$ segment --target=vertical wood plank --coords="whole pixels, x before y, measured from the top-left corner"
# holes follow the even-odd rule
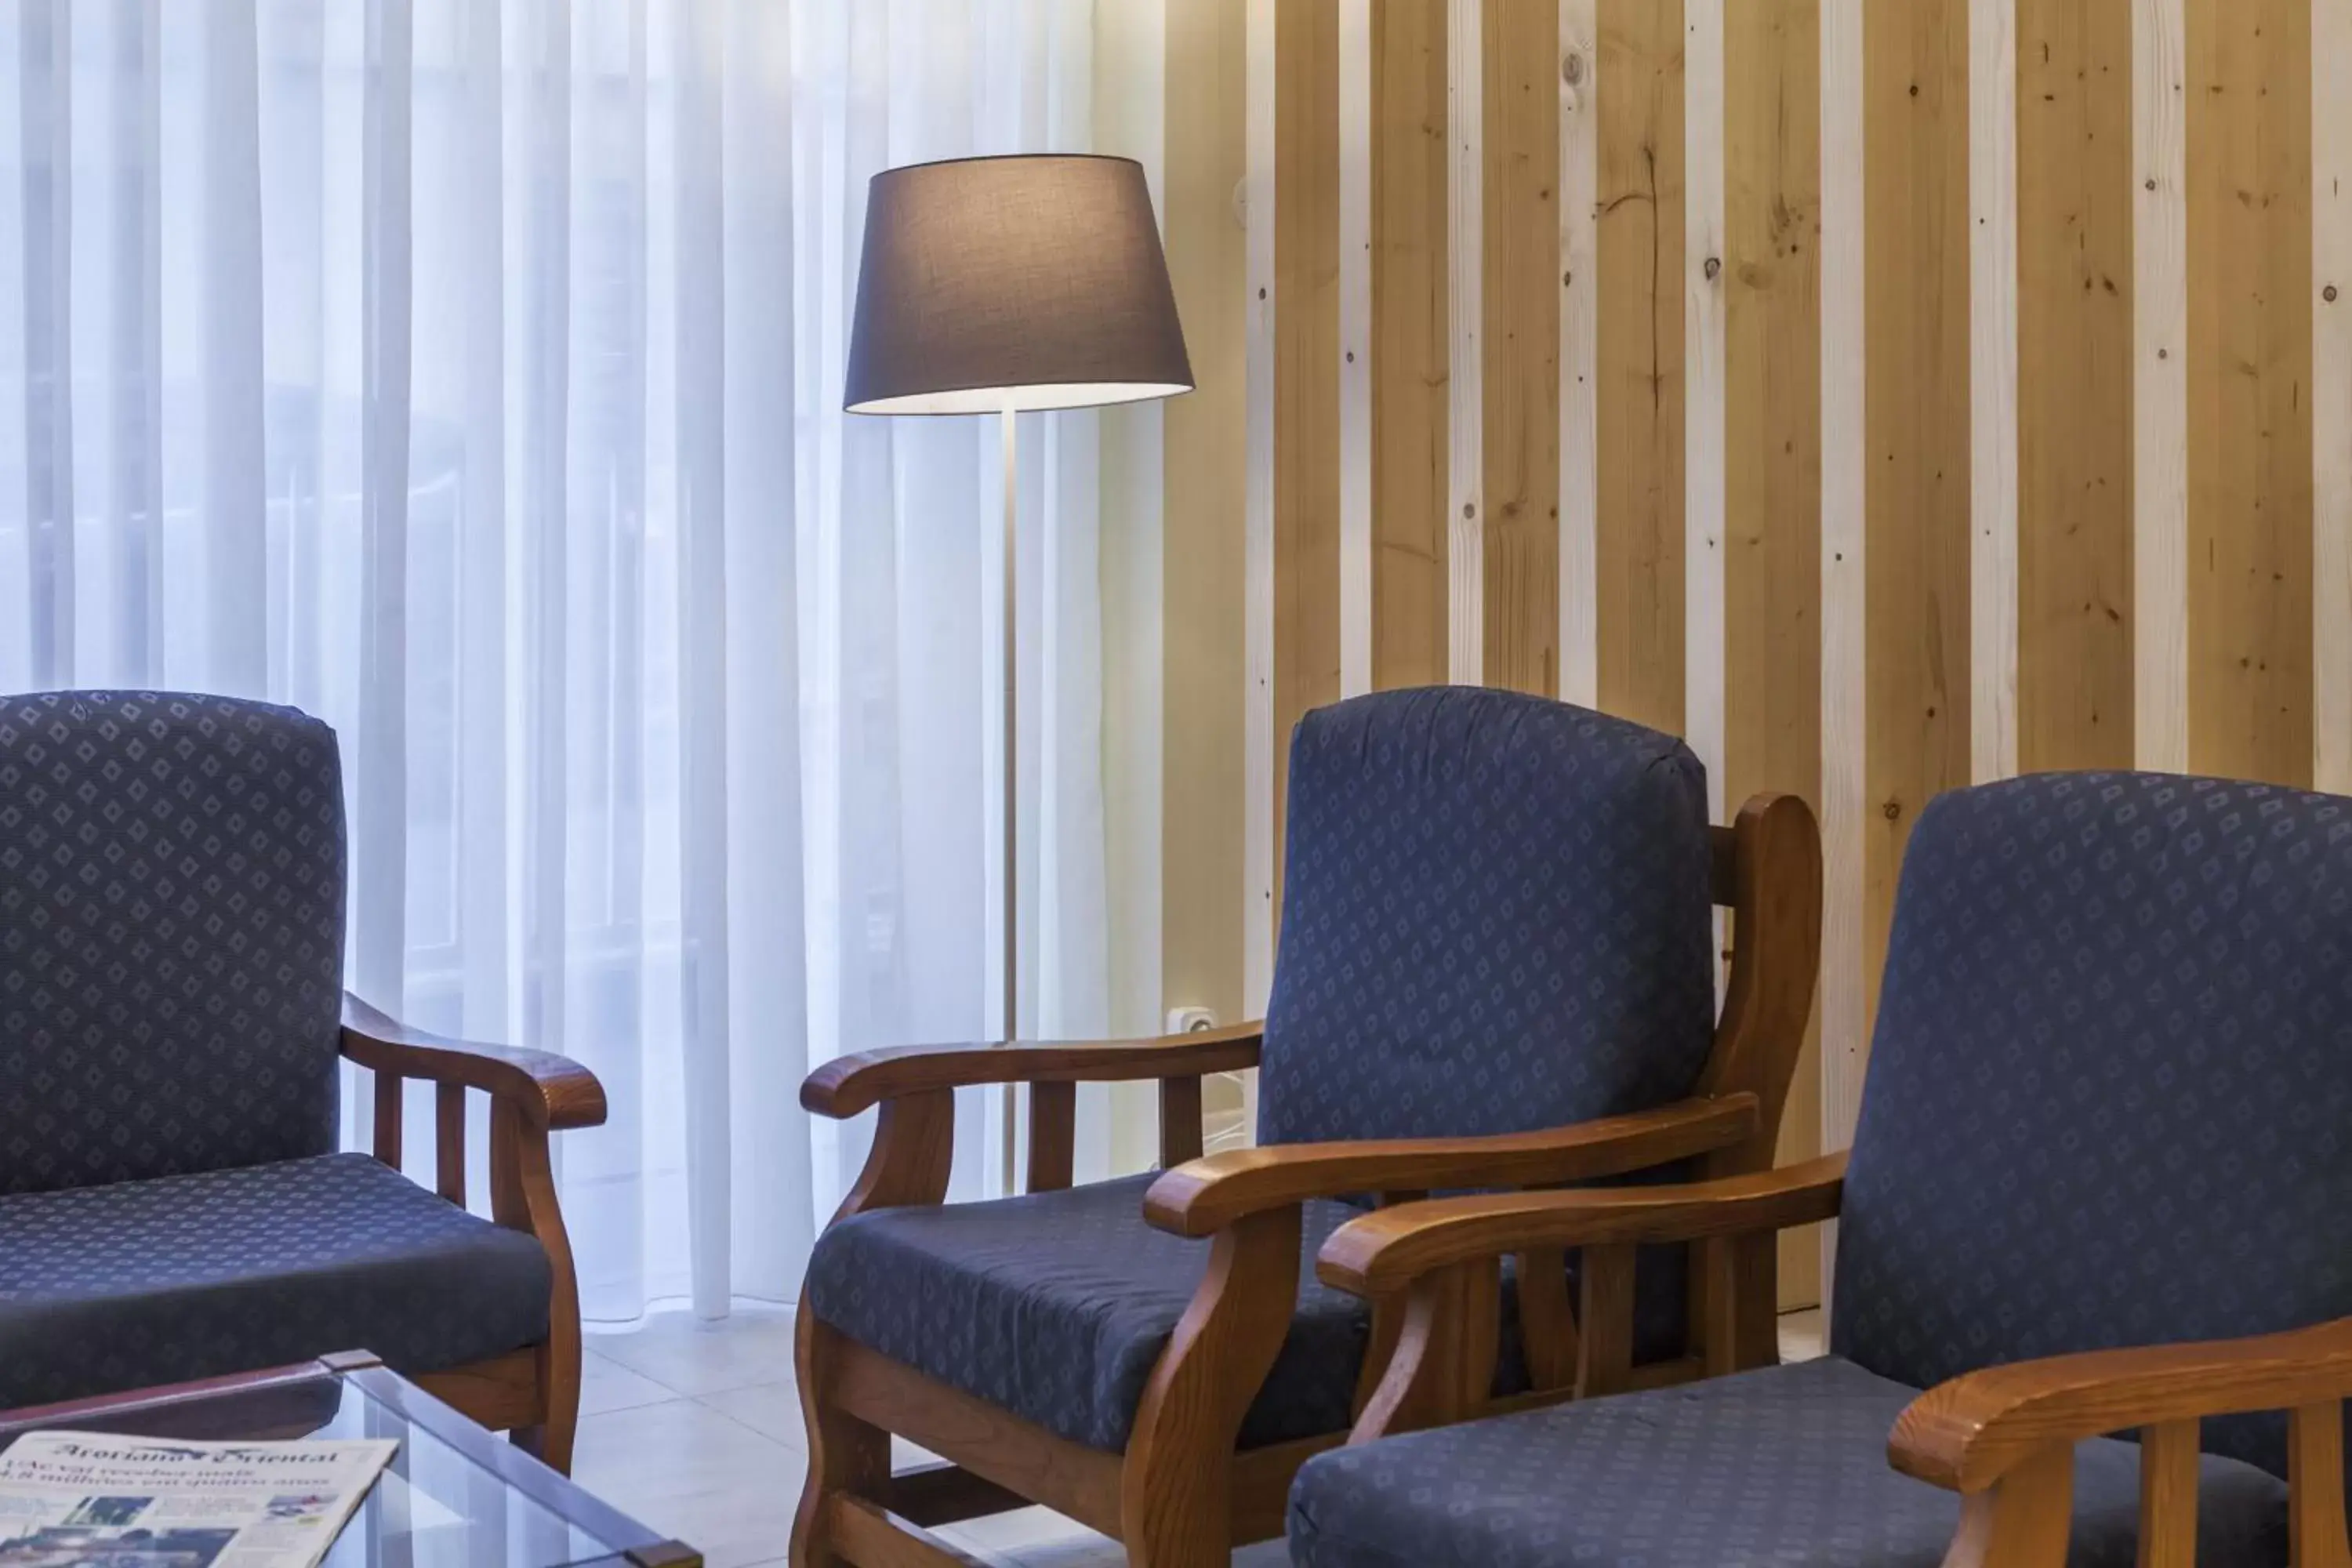
[[[1371,689],[1372,560],[1371,386],[1373,375],[1371,275],[1371,0],[1338,0],[1339,325],[1339,610],[1341,696],[1360,695]]]
[[[2338,1400],[2296,1407],[2289,1413],[2290,1553],[2294,1568],[2343,1568],[2352,1562],[2352,1542],[2347,1542],[2344,1464],[2344,1406]]]
[[[1204,1136],[1202,1079],[1197,1075],[1160,1079],[1159,1092],[1160,1134],[1160,1165],[1169,1170],[1202,1155]]]
[[[2133,226],[2133,755],[2137,767],[2178,772],[2189,767],[2189,494],[2186,108],[2186,0],[2132,0]]]
[[[1245,1016],[1262,1016],[1271,984],[1278,797],[1276,734],[1276,0],[1245,0],[1245,259],[1244,376],[1246,387],[1244,544],[1244,661],[1245,665],[1243,1004]]]
[[[2311,15],[2309,5],[2190,0],[2188,9],[2189,584],[2189,763],[2198,771],[2298,784],[2309,783],[2313,763],[2312,140]]]
[[[1558,1249],[1541,1249],[1516,1255],[1519,1328],[1530,1388],[1543,1391],[1573,1390],[1579,1351],[1574,1305],[1570,1300],[1564,1252]]]
[[[1549,696],[1558,689],[1559,419],[1559,41],[1556,6],[1535,0],[1507,0],[1486,8],[1482,28],[1482,216],[1485,278],[1481,293],[1481,454],[1483,679],[1486,684]]]
[[[1725,800],[1732,805],[1760,791],[1791,792],[1822,806],[1822,23],[1820,0],[1739,0],[1725,10],[1723,127],[1726,318],[1723,634]],[[1816,1026],[1801,1058],[1784,1115],[1779,1161],[1788,1164],[1822,1152],[1821,1063]],[[1781,1304],[1788,1309],[1819,1302],[1819,1241],[1810,1229],[1780,1237]]]
[[[1436,684],[1447,679],[1449,376],[1446,13],[1423,0],[1375,0],[1371,15],[1371,312],[1372,316],[1371,448],[1373,552],[1371,681],[1376,689]]]
[[[1632,1367],[1634,1248],[1629,1244],[1612,1244],[1583,1247],[1580,1260],[1578,1325],[1579,1329],[1577,1393],[1580,1398],[1600,1397],[1624,1390]]]
[[[1699,1336],[1706,1377],[1718,1376],[1778,1363],[1776,1300],[1786,1293],[1775,1291],[1777,1238],[1766,1233],[1709,1238],[1698,1247],[1698,1265],[1704,1282],[1704,1313]],[[1745,4],[1732,7],[1733,14],[1750,7]]]
[[[1449,298],[1450,342],[1448,617],[1448,680],[1476,685],[1484,677],[1483,368],[1483,183],[1484,0],[1448,0]]]
[[[2017,765],[2026,770],[2131,767],[2133,760],[2133,92],[2131,0],[2018,0],[2016,65],[2017,472]]]
[[[398,1171],[404,1164],[404,1080],[397,1075],[377,1071],[373,1077],[373,1154],[377,1161]]]
[[[1823,938],[1820,994],[1823,1147],[1850,1146],[1856,1116],[1867,1035],[1867,982],[1864,976],[1867,836],[1865,569],[1868,450],[1866,413],[1865,72],[1864,0],[1821,0],[1821,124],[1822,205],[1820,375],[1822,379],[1821,701],[1824,880]],[[1834,1234],[1823,1235],[1825,1294],[1834,1287],[1826,1268]]]
[[[1597,703],[1598,652],[1596,416],[1597,329],[1596,204],[1598,154],[1596,0],[1559,0],[1557,25],[1559,49],[1559,127],[1560,298],[1559,365],[1559,697],[1588,708]]]
[[[1684,277],[1686,395],[1685,445],[1685,736],[1706,770],[1710,819],[1725,820],[1725,357],[1726,350],[1725,219],[1725,0],[1685,0],[1685,264]],[[1742,60],[1743,75],[1754,63]]]
[[[2156,1424],[2141,1429],[2138,1568],[2195,1568],[2200,1426],[2196,1420]]]
[[[1028,1099],[1030,1110],[1025,1186],[1021,1190],[1029,1193],[1066,1190],[1073,1184],[1076,1122],[1076,1083],[1041,1082],[1030,1085]]]
[[[1252,816],[1270,825],[1270,797],[1250,792],[1246,758],[1254,710],[1247,650],[1271,629],[1250,625],[1262,602],[1249,592],[1250,520],[1257,516],[1250,430],[1271,408],[1252,399],[1248,231],[1235,209],[1235,187],[1247,177],[1247,8],[1234,0],[1210,6],[1177,5],[1165,9],[1164,228],[1170,272],[1200,390],[1160,405],[1162,519],[1154,550],[1161,610],[1161,642],[1144,655],[1162,659],[1160,973],[1153,1016],[1168,998],[1212,1006],[1221,1018],[1244,1017],[1244,843]]]
[[[1971,776],[1979,781],[2009,777],[2017,772],[2018,540],[2017,99],[2016,10],[2019,0],[1969,0],[1968,78],[1969,284],[1970,431],[1970,590]]]
[[[2314,0],[2310,79],[2313,120],[2313,267],[2317,303],[2313,308],[2314,584],[2314,778],[2318,789],[2352,794],[2352,0]]]
[[[1931,795],[1970,780],[1970,414],[1968,258],[1968,0],[1918,0],[1865,8],[1865,320],[1867,478],[1865,886],[1864,976],[1869,1013],[1874,1013],[1900,860],[1913,822]]]
[[[1684,204],[1683,0],[1598,0],[1597,359],[1597,700],[1601,708],[1678,733],[1684,724]]]
[[[1275,184],[1274,548],[1275,635],[1274,780],[1274,877],[1276,920],[1279,920],[1289,736],[1304,713],[1339,696],[1339,174],[1338,6],[1328,3],[1279,5],[1276,26]]]
[[[463,1085],[444,1082],[436,1086],[436,1191],[441,1197],[462,1209],[466,1205],[466,1090]]]

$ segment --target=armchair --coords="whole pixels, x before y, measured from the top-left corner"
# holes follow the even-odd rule
[[[1302,1459],[1340,1442],[1402,1324],[1391,1300],[1363,1304],[1311,1279],[1312,1247],[1372,1203],[1453,1188],[1550,1185],[1685,1167],[1718,1174],[1768,1166],[1811,1000],[1818,932],[1819,845],[1809,812],[1792,797],[1751,801],[1733,828],[1707,828],[1698,766],[1678,742],[1601,715],[1507,693],[1456,689],[1360,698],[1307,716],[1294,742],[1286,907],[1272,1004],[1265,1023],[1156,1041],[885,1050],[829,1063],[803,1086],[803,1106],[827,1117],[880,1109],[868,1164],[816,1248],[798,1318],[797,1362],[811,1466],[792,1545],[794,1563],[959,1562],[924,1527],[1040,1501],[1121,1540],[1134,1564],[1196,1568],[1281,1531],[1283,1497]],[[1572,1259],[1536,1250],[1491,1297],[1505,1398],[1532,1406],[1570,1395]],[[955,1088],[1026,1083],[1032,1131],[1024,1195],[945,1206]],[[1160,1083],[1161,1174],[1072,1186],[1075,1084],[1112,1079]],[[1664,1384],[1695,1375],[1681,1250],[1644,1258],[1637,1382]],[[1264,1146],[1202,1158],[1201,1076],[1258,1067]],[[1736,941],[1724,1012],[1715,1019],[1710,901],[1734,906]],[[893,1433],[944,1456],[946,1465],[891,1473]]]
[[[1920,818],[1906,863],[1860,1123],[1852,1151],[1782,1170],[1634,1190],[1463,1196],[1380,1211],[1335,1232],[1318,1261],[1326,1284],[1376,1300],[1405,1292],[1415,1321],[1347,1447],[1303,1467],[1290,1500],[1293,1560],[1303,1567],[1614,1561],[1635,1542],[1661,1568],[1738,1562],[1972,1568],[2347,1567],[2343,1404],[2352,1385],[2352,813],[2345,801],[2261,786],[2139,773],[2027,778],[1942,796]],[[1484,1325],[1464,1305],[1492,1290],[1498,1258],[1532,1247],[1584,1247],[1588,1281],[1613,1271],[1635,1244],[1696,1244],[1706,1279],[1735,1279],[1781,1227],[1839,1221],[1830,1356],[1799,1365],[1710,1338],[1709,1370],[1735,1373],[1675,1390],[1442,1426],[1486,1413]]]
[[[333,731],[292,710],[209,696],[60,691],[0,700],[0,1410],[249,1370],[364,1347],[487,1426],[506,1429],[557,1468],[568,1468],[577,1411],[581,1348],[574,1272],[550,1170],[550,1133],[604,1121],[604,1091],[588,1069],[557,1056],[452,1041],[401,1026],[341,990],[345,898],[341,778]],[[400,1173],[403,1083],[436,1084],[437,1184],[428,1191]],[[374,1155],[337,1152],[341,1060],[374,1072]],[[490,1096],[491,1221],[466,1212],[466,1096]]]

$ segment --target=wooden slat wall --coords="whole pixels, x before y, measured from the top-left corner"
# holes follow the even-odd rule
[[[2017,404],[2019,363],[2018,0],[1968,0],[1969,52],[1965,64],[1967,110],[1969,393],[1969,658],[1970,777],[1981,780],[2012,775],[2018,770],[2019,514]]]
[[[1484,679],[1485,516],[1483,507],[1485,287],[1483,203],[1484,188],[1485,0],[1446,0],[1448,76],[1447,79],[1448,384],[1448,679],[1475,684]]]
[[[1559,90],[1559,696],[1588,707],[1597,700],[1598,618],[1597,566],[1597,199],[1599,130],[1595,91],[1598,0],[1558,0],[1560,73]]]
[[[2314,572],[2315,784],[2329,792],[2352,791],[2352,0],[2314,0],[2309,77],[2313,121],[2313,285],[2317,297],[2313,340]]]
[[[2188,767],[2188,510],[2186,119],[2186,0],[2132,0],[2133,86],[2133,553],[2134,765],[2175,771]]]
[[[2131,0],[2017,0],[2019,572],[2019,765],[2025,771],[2133,765],[2133,257]]]
[[[2190,0],[2188,6],[2189,587],[2189,765],[2196,771],[2307,784],[2313,763],[2312,571],[2311,15],[2307,0]]]
[[[1559,92],[1557,9],[1550,0],[1519,0],[1489,7],[1482,37],[1484,136],[1483,444],[1485,684],[1549,694],[1558,688],[1559,311]]]
[[[1970,410],[1967,207],[1968,0],[1910,0],[1865,7],[1864,44],[1866,444],[1864,988],[1874,1012],[1901,858],[1911,826],[1929,797],[1970,781],[1969,572]]]
[[[1816,802],[1838,856],[1818,1054],[1792,1104],[1791,1154],[1852,1114],[1906,835],[1935,793],[2011,769],[2174,764],[2292,783],[2352,784],[2352,743],[2314,719],[2352,708],[2352,458],[2315,434],[2352,428],[2352,152],[2315,142],[2315,121],[2342,137],[2324,62],[2352,56],[2352,0],[1730,0],[1686,15],[1685,0],[1370,0],[1372,684],[1433,682],[1465,668],[1487,682],[1558,693],[1565,661],[1602,708],[1671,730],[1718,722],[1723,799],[1790,789]],[[1277,7],[1276,443],[1276,731],[1336,688],[1335,139],[1335,0],[1256,0]],[[1690,573],[1689,497],[1722,495],[1720,590]],[[1687,76],[1688,25],[1721,16],[1721,85]],[[1722,438],[1690,445],[1692,386],[1721,400]],[[1722,366],[1694,384],[1694,359],[1721,310]],[[1719,170],[1721,258],[1688,251],[1708,224]],[[1475,42],[1478,69],[1449,58],[1449,36]],[[1806,1292],[1805,1259],[1790,1254],[1783,1277]],[[1475,365],[1475,397],[1448,377]]]
[[[1725,647],[1726,650],[1725,790],[1727,804],[1767,790],[1821,799],[1821,295],[1820,18],[1818,0],[1740,0],[1726,8],[1725,187],[1727,310]],[[1805,1158],[1819,1151],[1818,1041],[1811,1042],[1788,1108],[1783,1159]],[[1800,1236],[1783,1243],[1784,1282],[1810,1297],[1819,1253]]]
[[[1821,683],[1822,785],[1819,798],[1823,858],[1822,942],[1817,1007],[1821,1031],[1822,1143],[1830,1148],[1849,1142],[1856,1119],[1867,1021],[1864,942],[1867,822],[1865,555],[1868,484],[1864,208],[1866,184],[1864,23],[1867,0],[1821,0],[1822,238],[1821,243]],[[1824,1256],[1834,1244],[1834,1235],[1823,1235]]]
[[[1373,335],[1372,464],[1373,552],[1371,681],[1376,689],[1444,682],[1447,658],[1447,231],[1436,216],[1447,209],[1446,89],[1447,57],[1444,7],[1425,0],[1374,0],[1371,20],[1371,192]]]
[[[1245,161],[1243,115],[1244,36],[1240,6],[1177,7],[1165,13],[1164,209],[1168,263],[1201,393],[1162,405],[1162,526],[1153,547],[1161,599],[1162,710],[1160,876],[1161,889],[1160,995],[1149,997],[1155,1018],[1168,1001],[1213,1006],[1220,1017],[1242,1016],[1241,942],[1234,916],[1233,891],[1246,876],[1239,833],[1245,781],[1244,713],[1234,700],[1245,679],[1244,605],[1234,590],[1244,578],[1246,375],[1244,369],[1244,234],[1233,221],[1233,181]]]
[[[1372,52],[1371,0],[1339,0],[1338,19],[1339,295],[1339,567],[1340,685],[1343,697],[1361,695],[1371,689],[1371,605],[1373,572],[1371,413],[1371,140]]]
[[[1725,795],[1729,804],[1767,790],[1821,799],[1821,256],[1820,16],[1818,0],[1738,0],[1726,10],[1725,186],[1727,310],[1725,647],[1726,656]],[[1784,1161],[1819,1152],[1818,1036],[1801,1062],[1781,1148]],[[1802,1236],[1783,1238],[1783,1285],[1811,1299],[1818,1274],[1818,1250]]]
[[[1684,218],[1682,0],[1599,0],[1595,99],[1600,128],[1597,188],[1597,456],[1598,688],[1600,707],[1668,730],[1680,730],[1684,709]]]
[[[1288,736],[1301,715],[1340,696],[1339,276],[1339,9],[1328,0],[1284,0],[1276,8],[1275,189],[1274,554],[1274,790],[1279,800],[1286,788]],[[1275,900],[1278,918],[1283,842],[1279,815],[1274,827]]]

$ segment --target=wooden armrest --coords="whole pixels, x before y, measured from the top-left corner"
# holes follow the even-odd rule
[[[1470,1196],[1419,1202],[1374,1212],[1344,1226],[1325,1243],[1318,1257],[1318,1276],[1330,1285],[1365,1297],[1384,1294],[1439,1268],[1515,1252],[1612,1244],[1669,1243],[1772,1231],[1826,1219],[1838,1213],[1847,1154],[1840,1152],[1778,1170],[1692,1184]]]
[[[1249,1214],[1308,1199],[1363,1192],[1423,1191],[1451,1186],[1523,1185],[1590,1180],[1680,1160],[1738,1143],[1754,1132],[1759,1108],[1754,1094],[1740,1093],[1536,1131],[1477,1138],[1345,1142],[1242,1149],[1197,1159],[1162,1173],[1146,1192],[1146,1219],[1160,1228],[1192,1237],[1213,1235]]]
[[[2084,1352],[1990,1367],[1947,1381],[1921,1394],[1899,1416],[1889,1440],[1889,1461],[1906,1475],[1963,1493],[1984,1491],[2040,1449],[2131,1428],[2221,1415],[2298,1407],[2352,1397],[2352,1318],[2257,1337]]]
[[[341,1016],[341,1055],[360,1066],[403,1078],[481,1089],[513,1105],[530,1125],[556,1131],[603,1124],[608,1109],[601,1083],[586,1067],[554,1053],[458,1041],[403,1025],[346,992]]]
[[[844,1056],[815,1068],[802,1085],[801,1103],[806,1110],[839,1120],[852,1117],[881,1101],[930,1090],[992,1084],[1130,1080],[1186,1077],[1256,1067],[1264,1025],[1253,1022],[1213,1030],[1148,1039],[1109,1042],[928,1046],[888,1048]]]

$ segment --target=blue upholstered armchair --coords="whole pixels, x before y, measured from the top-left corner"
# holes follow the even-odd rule
[[[1764,1174],[1637,1191],[1447,1199],[1358,1219],[1325,1246],[1320,1278],[1352,1293],[1423,1297],[1527,1247],[1615,1248],[1694,1237],[1717,1257],[1766,1244],[1776,1228],[1838,1218],[1831,1356],[1688,1385],[1370,1440],[1309,1461],[1291,1494],[1291,1553],[1300,1568],[1784,1565],[1789,1568],[2285,1567],[2346,1563],[2342,1399],[2352,1391],[2352,801],[2258,785],[2144,773],[2034,776],[1943,795],[1916,823],[1903,872],[1859,1126],[1851,1152]],[[1393,1381],[1457,1386],[1478,1374],[1451,1326],[1435,1339],[1456,1349],[1391,1364]]]
[[[803,1103],[829,1117],[881,1110],[870,1163],[814,1254],[797,1329],[811,1468],[793,1544],[795,1564],[935,1560],[904,1538],[927,1525],[1041,1501],[1124,1541],[1133,1563],[1171,1568],[1226,1563],[1233,1544],[1280,1533],[1284,1492],[1302,1458],[1341,1441],[1392,1345],[1427,1331],[1394,1300],[1368,1305],[1313,1281],[1314,1247],[1374,1201],[1436,1190],[1564,1184],[1665,1168],[1722,1174],[1767,1167],[1811,1000],[1818,935],[1819,847],[1810,813],[1790,797],[1751,802],[1735,828],[1709,828],[1701,769],[1679,741],[1590,711],[1500,691],[1450,689],[1366,696],[1308,714],[1294,737],[1280,950],[1266,1021],[1202,1036],[1110,1044],[898,1049],[841,1059],[808,1079]],[[1530,1406],[1567,1398],[1579,1387],[1672,1381],[1753,1361],[1772,1334],[1772,1266],[1742,1281],[1690,1279],[1680,1247],[1580,1271],[1557,1249],[1529,1252],[1472,1310],[1503,1350],[1491,1391]],[[955,1088],[992,1081],[1030,1085],[1028,1192],[996,1201],[944,1206]],[[1073,1187],[1071,1142],[1078,1080],[1159,1080],[1163,1173]],[[1261,1147],[1202,1159],[1201,1075],[1259,1068]],[[1711,911],[1733,904],[1738,933],[1727,1001],[1718,1021]],[[1570,1293],[1627,1307],[1622,1340],[1576,1334]],[[946,1466],[891,1474],[893,1432],[946,1457]]]
[[[342,793],[334,732],[294,710],[201,695],[55,692],[0,700],[0,1409],[36,1406],[367,1349],[478,1419],[568,1468],[578,1400],[581,1344],[572,1267],[548,1164],[550,1131],[602,1121],[604,1099],[592,1074],[558,1056],[458,1043],[403,1028],[342,993],[345,901]],[[438,1085],[439,1191],[415,1185],[398,1170],[403,1080]],[[490,1094],[494,1224],[465,1211],[464,1099],[469,1088]],[[376,1071],[375,1155],[337,1152],[341,1064],[348,1058]]]

